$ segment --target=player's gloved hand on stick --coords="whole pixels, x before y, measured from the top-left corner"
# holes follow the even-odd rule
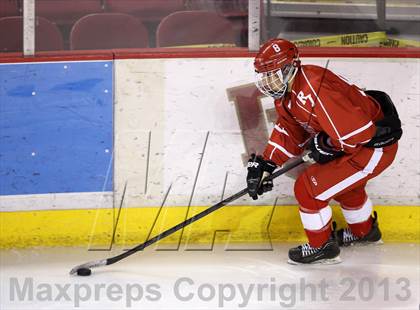
[[[343,151],[337,150],[334,147],[330,142],[330,137],[324,132],[318,132],[310,142],[309,148],[311,152],[309,156],[318,163],[323,164],[327,163],[343,155],[344,153]]]
[[[256,156],[255,154],[251,154],[247,167],[248,172],[246,180],[247,180],[247,186],[249,195],[255,200],[258,199],[258,195],[262,195],[264,192],[271,191],[273,187],[273,180],[264,180],[267,176],[271,175],[276,168],[276,164],[270,161],[264,160],[262,156]]]

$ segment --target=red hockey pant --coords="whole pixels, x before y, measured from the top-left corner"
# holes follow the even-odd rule
[[[383,148],[362,148],[356,154],[348,155],[325,164],[313,164],[301,173],[295,183],[295,196],[300,205],[299,210],[303,226],[311,246],[318,247],[325,243],[331,235],[332,210],[328,204],[332,198],[340,203],[343,214],[353,234],[360,237],[364,236],[370,231],[372,222],[372,204],[365,191],[367,181],[377,176],[391,164],[395,157],[398,146],[396,144]]]

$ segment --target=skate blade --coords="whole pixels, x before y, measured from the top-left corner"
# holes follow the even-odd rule
[[[337,256],[337,257],[330,259],[324,259],[320,260],[310,263],[304,263],[296,262],[290,259],[288,259],[288,263],[292,265],[329,265],[338,264],[342,262],[340,256]]]
[[[383,240],[381,239],[377,240],[379,241],[369,242],[354,242],[349,244],[343,247],[361,247],[370,246],[372,245],[376,246],[384,244]]]
[[[380,245],[384,244],[383,240],[381,239],[378,240],[378,241],[371,243],[375,245]]]

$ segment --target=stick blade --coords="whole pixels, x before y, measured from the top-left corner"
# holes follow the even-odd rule
[[[93,261],[82,264],[75,267],[71,269],[72,270],[68,273],[71,275],[77,274],[77,271],[82,268],[88,268],[90,269],[107,265],[107,259],[102,259],[104,260]]]

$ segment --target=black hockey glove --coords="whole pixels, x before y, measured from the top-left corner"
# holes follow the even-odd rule
[[[319,164],[324,164],[333,160],[343,155],[344,152],[336,150],[328,141],[329,136],[324,132],[318,132],[314,137],[309,144],[309,148],[311,152],[309,156]]]
[[[247,186],[249,195],[255,200],[258,199],[258,195],[261,195],[265,192],[271,191],[273,187],[273,180],[264,180],[267,176],[271,175],[276,168],[276,164],[270,161],[267,161],[262,158],[262,156],[256,156],[255,154],[251,154],[247,167],[248,172],[246,180],[247,180]]]

